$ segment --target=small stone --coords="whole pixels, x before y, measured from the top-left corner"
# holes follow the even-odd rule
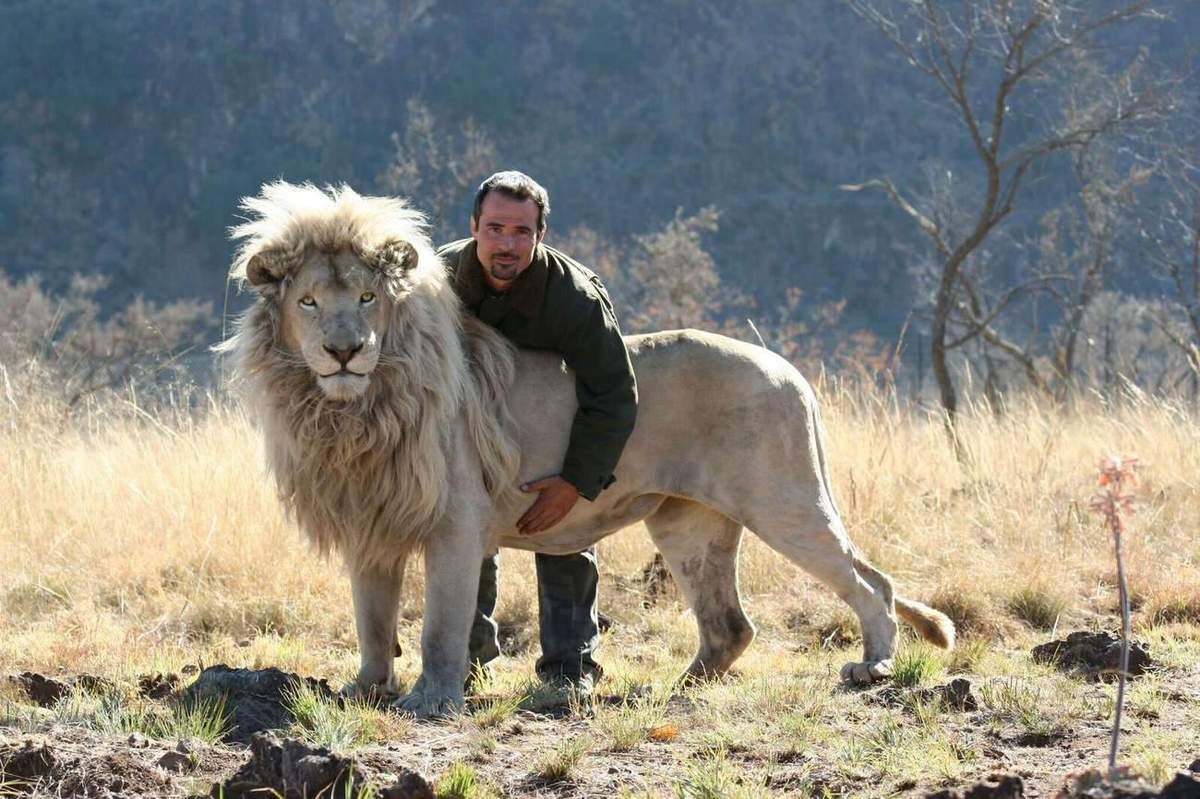
[[[180,684],[180,677],[172,672],[166,675],[157,673],[139,676],[138,680],[139,694],[150,699],[164,699],[176,690]]]
[[[57,762],[54,752],[46,743],[28,740],[18,750],[0,750],[0,763],[4,764],[0,772],[0,776],[21,779],[34,780],[50,773]]]
[[[18,685],[32,701],[42,707],[51,707],[59,701],[69,690],[66,684],[37,673],[25,672],[9,679]]]
[[[964,789],[947,789],[926,795],[926,799],[1024,799],[1024,788],[1022,779],[1018,776],[1012,775],[992,775],[985,781]]]
[[[174,751],[187,755],[198,754],[208,747],[202,740],[193,737],[180,740],[177,744]]]
[[[167,771],[175,773],[185,773],[194,769],[196,765],[196,763],[192,755],[176,751],[166,751],[157,761],[157,765]]]
[[[135,732],[130,734],[127,739],[127,743],[131,748],[138,749],[142,749],[147,748],[150,744],[149,740],[145,735]]]
[[[1196,758],[1188,767],[1188,771],[1196,773],[1200,773],[1200,758]]]
[[[435,795],[429,783],[417,772],[405,769],[392,785],[383,789],[380,795],[382,799],[434,799]]]

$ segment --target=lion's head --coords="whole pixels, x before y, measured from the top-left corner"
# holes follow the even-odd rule
[[[273,248],[255,253],[247,262],[245,272],[247,282],[264,292],[277,311],[279,344],[286,352],[302,359],[327,398],[346,402],[363,396],[379,363],[394,305],[410,287],[408,273],[418,265],[419,256],[412,242],[392,237],[365,250],[351,246],[333,251],[311,249],[298,253]]]
[[[314,186],[276,182],[265,185],[258,196],[243,199],[242,206],[250,220],[232,229],[233,238],[243,240],[230,273],[258,292],[261,308],[269,313],[276,354],[307,370],[327,400],[346,402],[363,397],[371,383],[373,374],[392,345],[399,345],[393,330],[397,306],[419,287],[437,295],[445,292],[444,270],[427,237],[423,216],[396,198],[361,196],[346,186],[322,190]]]

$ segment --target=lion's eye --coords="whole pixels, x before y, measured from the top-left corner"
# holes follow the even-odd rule
[[[299,299],[299,304],[304,307],[311,308],[316,307],[317,303],[313,297],[306,295]]]
[[[368,304],[374,301],[376,295],[372,292],[368,291],[363,293],[360,297],[360,302],[363,304]]]

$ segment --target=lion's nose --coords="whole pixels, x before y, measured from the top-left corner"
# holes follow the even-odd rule
[[[342,366],[346,366],[349,362],[362,348],[361,343],[352,348],[346,349],[336,349],[327,345],[323,345],[324,350],[337,360]]]

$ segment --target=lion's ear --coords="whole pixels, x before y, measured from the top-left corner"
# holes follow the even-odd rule
[[[388,273],[397,271],[406,272],[418,266],[419,257],[416,248],[408,241],[397,238],[391,238],[374,248],[370,254],[369,259],[373,266],[384,273]]]
[[[262,287],[279,283],[287,274],[293,262],[290,255],[280,250],[265,250],[252,256],[246,264],[246,279],[253,287]]]

